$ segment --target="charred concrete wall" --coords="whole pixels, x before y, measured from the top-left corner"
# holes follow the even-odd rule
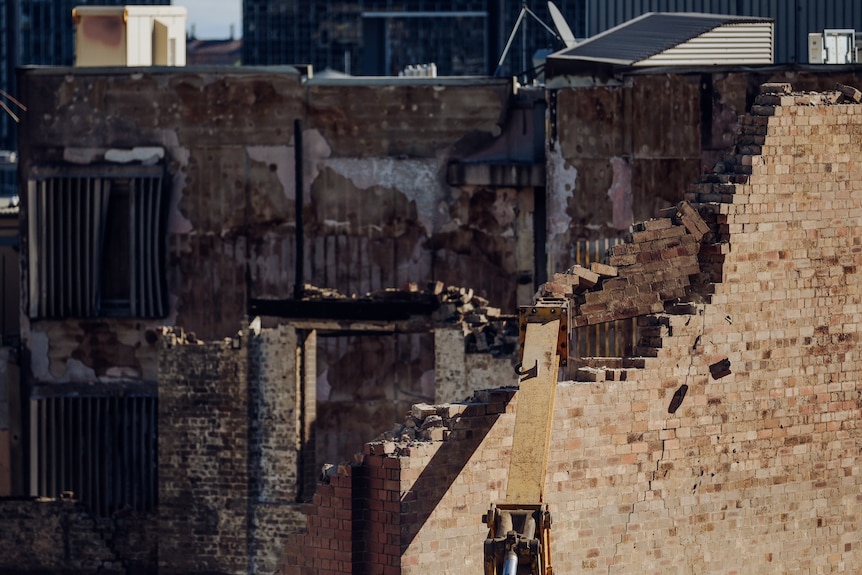
[[[437,279],[471,287],[500,306],[515,307],[516,288],[510,277],[532,262],[517,262],[517,238],[532,231],[518,229],[519,189],[461,188],[446,185],[446,164],[487,147],[503,130],[513,87],[509,80],[340,83],[304,82],[297,73],[242,70],[224,72],[29,70],[21,78],[30,108],[22,127],[21,167],[25,176],[33,166],[104,166],[107,150],[151,146],[162,148],[172,191],[168,231],[168,288],[171,312],[163,321],[77,320],[32,320],[23,329],[37,379],[47,381],[123,377],[151,379],[154,375],[156,349],[143,335],[160,324],[179,325],[207,340],[230,336],[246,312],[248,298],[291,297],[295,281],[295,212],[294,119],[301,119],[303,132],[305,217],[305,281],[349,294]]]
[[[486,318],[482,324],[471,326],[468,322],[440,321],[429,323],[429,333],[318,338],[318,366],[315,440],[318,465],[350,462],[361,449],[359,438],[373,438],[392,430],[392,421],[398,421],[417,403],[444,403],[467,400],[477,390],[514,383],[517,379],[514,369],[517,329],[515,320],[489,322]],[[361,373],[365,383],[357,385],[356,373]],[[330,357],[339,358],[334,363],[327,363]],[[473,304],[480,305],[479,298],[472,298]],[[345,351],[331,348],[345,346]]]
[[[45,382],[154,378],[156,347],[146,333],[164,324],[181,326],[207,340],[231,335],[246,311],[249,297],[290,297],[294,283],[295,180],[293,122],[300,118],[303,126],[306,281],[349,294],[431,280],[471,287],[503,309],[512,310],[531,296],[538,254],[548,253],[547,269],[555,272],[576,263],[575,246],[579,240],[622,237],[632,222],[646,220],[682,199],[683,192],[731,146],[737,115],[748,109],[761,82],[791,79],[802,89],[828,89],[838,82],[854,85],[856,71],[762,70],[627,75],[616,86],[551,89],[546,192],[544,178],[505,178],[491,169],[485,179],[447,174],[451,162],[541,161],[539,154],[524,155],[522,147],[536,148],[538,113],[521,111],[511,82],[501,80],[303,81],[297,73],[249,70],[187,71],[28,70],[21,80],[30,108],[22,123],[21,166],[25,177],[34,166],[104,166],[107,150],[151,146],[162,147],[172,193],[168,232],[168,289],[171,307],[165,320],[71,319],[26,321],[22,328],[34,377]],[[546,224],[547,240],[531,218],[535,210]]]
[[[302,457],[314,448],[300,443],[307,435],[301,430],[304,415],[296,379],[297,336],[293,329],[263,330],[259,335],[249,330],[218,343],[190,342],[182,333],[167,333],[160,365],[159,524],[159,573],[227,573],[272,572],[285,534],[297,529],[302,519],[298,502],[303,486]]]
[[[686,197],[712,227],[699,253],[701,267],[714,284],[686,306],[672,302],[665,312],[643,316],[638,323],[655,339],[653,355],[594,364],[584,381],[562,382],[557,390],[545,498],[553,515],[552,563],[556,572],[633,573],[677,571],[683,573],[856,572],[862,559],[856,519],[860,502],[860,365],[857,348],[860,300],[858,227],[862,216],[862,192],[856,151],[862,148],[862,105],[841,103],[841,94],[789,94],[784,86],[769,86],[744,118],[736,155]],[[310,513],[308,532],[290,539],[282,566],[282,573],[425,572],[429,565],[451,574],[481,571],[485,530],[480,519],[488,504],[503,499],[518,393],[501,390],[497,395],[479,394],[471,404],[438,407],[419,424],[441,428],[432,441],[380,441],[367,445],[364,465],[348,470]],[[326,523],[327,508],[337,508],[345,499],[353,519]],[[327,541],[352,541],[353,553],[333,556]],[[367,541],[355,525],[368,516]]]
[[[831,90],[837,84],[862,85],[862,78],[856,70],[844,68],[834,70],[822,68],[783,68],[663,73],[622,74],[609,85],[554,88],[548,93],[551,111],[547,161],[548,177],[548,273],[563,270],[579,262],[576,254],[578,242],[623,237],[633,223],[667,215],[664,211],[682,200],[685,191],[705,173],[710,172],[732,146],[737,132],[738,117],[749,110],[761,84],[769,82],[792,82],[797,89],[808,91]]]

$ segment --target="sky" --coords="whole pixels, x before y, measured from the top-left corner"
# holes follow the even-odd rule
[[[230,37],[230,25],[235,24],[235,37],[242,37],[242,0],[173,0],[171,5],[184,7],[188,10],[187,31],[190,31],[194,24],[195,36],[200,39],[222,39]]]

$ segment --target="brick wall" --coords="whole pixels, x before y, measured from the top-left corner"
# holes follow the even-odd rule
[[[167,333],[160,363],[159,443],[159,570],[160,574],[179,573],[238,574],[273,571],[285,534],[301,526],[300,506],[295,502],[298,473],[295,360],[296,333],[291,329],[263,330],[260,334],[245,330],[233,338],[206,344],[186,339],[182,333]]]
[[[472,568],[472,572],[482,572],[482,556],[464,555],[463,545],[475,542],[480,553],[484,535],[473,537],[489,501],[502,498],[505,482],[506,454],[509,426],[496,424],[502,417],[514,421],[510,405],[513,389],[479,391],[472,402],[434,406],[415,406],[407,419],[411,428],[424,428],[431,441],[380,441],[367,444],[361,465],[339,466],[325,484],[319,484],[313,502],[305,509],[309,519],[305,531],[289,536],[279,574],[393,573],[427,570],[431,564],[439,572],[450,573]],[[442,500],[454,501],[457,508],[438,504]],[[415,551],[408,556],[403,553],[407,547]]]
[[[156,516],[131,516],[96,519],[87,513],[82,505],[70,500],[0,499],[0,573],[14,575],[30,573],[67,575],[101,573],[113,575],[143,575],[155,572],[156,558]]]
[[[858,232],[862,209],[862,107],[837,94],[787,94],[782,86],[767,86],[744,120],[736,152],[686,198],[710,226],[699,252],[700,272],[712,281],[685,305],[667,301],[664,312],[640,317],[638,326],[649,339],[651,353],[627,360],[590,360],[578,379],[558,386],[545,495],[553,516],[553,566],[559,573],[857,573],[862,562],[857,523],[862,501],[862,473],[857,461],[862,443],[859,351],[862,245]],[[330,567],[332,572],[408,573],[412,572],[479,573],[486,530],[480,519],[488,504],[504,497],[517,393],[510,402],[485,395],[452,414],[446,405],[432,413],[443,429],[430,441],[370,443],[364,463],[338,482],[346,486],[330,495],[352,505],[356,522],[356,476],[389,469],[380,489],[368,486],[368,540],[357,542],[350,562]],[[323,514],[324,506],[311,507],[307,533],[289,539],[282,566],[283,573],[313,573],[323,552],[351,531],[352,525],[340,525],[337,532],[317,532],[312,519]]]

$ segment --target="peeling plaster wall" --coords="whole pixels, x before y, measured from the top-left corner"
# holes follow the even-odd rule
[[[158,347],[155,333],[160,324],[153,321],[84,320],[50,321],[41,320],[28,322],[27,338],[33,378],[41,382],[81,382],[134,380],[155,381],[157,370]]]
[[[626,158],[615,157],[610,160],[613,172],[613,178],[611,186],[608,191],[608,196],[613,204],[612,217],[612,225],[616,230],[627,229],[633,224],[633,205],[632,172],[630,164]]]
[[[359,190],[367,190],[371,188],[395,189],[404,195],[406,200],[415,204],[418,219],[428,237],[432,236],[438,227],[435,223],[439,198],[428,191],[440,188],[443,163],[436,159],[426,159],[418,160],[387,158],[367,160],[356,158],[338,158],[321,162],[324,167],[349,180]]]
[[[575,263],[571,250],[576,241],[618,237],[627,232],[631,223],[655,216],[658,210],[679,201],[686,187],[700,175],[700,99],[699,76],[673,75],[628,76],[622,86],[569,88],[557,90],[556,141],[549,142],[551,153],[548,157],[548,187],[556,195],[549,197],[559,209],[549,209],[550,227],[548,253],[556,255],[549,263],[550,269],[556,271],[569,267]]]
[[[163,321],[24,321],[23,338],[32,353],[31,371],[39,381],[54,382],[115,378],[151,378],[155,372],[155,353],[144,332],[160,325],[179,325],[207,341],[230,335],[241,327],[249,297],[290,297],[295,282],[294,119],[302,120],[305,197],[305,282],[358,294],[413,282],[468,280],[477,293],[502,306],[515,305],[517,285],[509,279],[525,263],[517,261],[513,242],[495,236],[515,237],[518,221],[499,208],[492,229],[475,222],[476,213],[457,221],[463,191],[449,188],[444,179],[446,164],[484,148],[500,135],[512,93],[510,80],[326,84],[312,81],[304,85],[297,73],[248,70],[202,71],[186,70],[145,71],[78,69],[29,70],[23,75],[21,91],[30,106],[22,131],[21,166],[25,173],[31,166],[70,163],[99,165],[107,150],[147,146],[162,146],[171,185],[167,273],[171,311]],[[464,249],[464,237],[477,238],[478,248]],[[93,350],[91,345],[113,343],[115,350]],[[460,277],[457,271],[474,269],[476,274]]]
[[[547,204],[548,208],[547,223],[547,234],[548,268],[554,270],[566,268],[571,256],[568,247],[573,221],[569,207],[569,203],[574,200],[577,193],[578,170],[563,157],[559,146],[554,146],[546,156],[547,172]]]

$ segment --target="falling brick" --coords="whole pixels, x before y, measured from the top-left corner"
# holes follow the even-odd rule
[[[695,238],[700,241],[709,230],[708,226],[694,208],[688,202],[684,201],[677,204],[677,216],[680,221]]]
[[[862,102],[862,91],[850,86],[840,84],[836,84],[835,89],[841,93],[844,97],[856,103]]]
[[[591,287],[597,284],[600,278],[598,274],[588,269],[578,265],[576,265],[569,269],[567,273],[579,277],[579,285],[586,287]]]
[[[720,379],[730,374],[731,374],[731,363],[729,359],[725,358],[709,366],[710,373],[713,379]]]
[[[681,405],[684,399],[689,388],[687,384],[683,384],[676,390],[668,407],[668,414],[674,414],[678,409]]]
[[[604,264],[597,262],[592,262],[590,265],[590,271],[594,272],[600,276],[607,277],[615,277],[618,275],[618,271],[616,267],[611,265]]]

